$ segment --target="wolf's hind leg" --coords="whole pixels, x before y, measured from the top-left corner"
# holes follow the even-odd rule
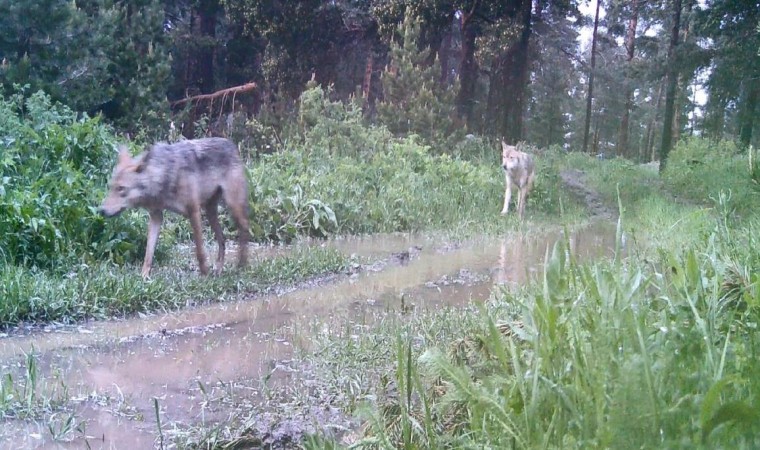
[[[201,214],[199,206],[197,204],[192,206],[191,210],[189,212],[188,217],[190,221],[193,233],[193,237],[195,245],[196,254],[201,274],[207,275],[209,271],[206,258],[203,241],[203,235],[201,225]]]
[[[233,217],[238,228],[239,237],[238,240],[238,267],[244,267],[247,263],[247,247],[249,236],[248,199],[245,174],[241,171],[223,191],[223,198]]]
[[[225,239],[223,231],[218,218],[218,200],[214,197],[204,206],[205,213],[210,226],[214,233],[218,246],[218,253],[215,265],[215,272],[217,275],[221,273],[223,269],[225,256]]]

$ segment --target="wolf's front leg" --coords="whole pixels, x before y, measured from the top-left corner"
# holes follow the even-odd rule
[[[163,215],[161,211],[151,211],[149,214],[149,219],[148,236],[146,252],[142,269],[142,278],[148,278],[150,273],[154,253],[158,238],[161,225],[163,219]]]
[[[523,217],[521,216],[522,212],[523,190],[523,189],[518,186],[517,188],[517,192],[516,209],[518,216]]]
[[[511,193],[512,189],[511,185],[511,181],[508,175],[505,175],[506,188],[505,191],[505,198],[503,208],[501,212],[502,216],[508,213],[510,200],[511,200]]]

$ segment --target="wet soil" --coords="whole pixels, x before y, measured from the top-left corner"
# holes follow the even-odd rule
[[[572,194],[579,198],[586,206],[590,214],[597,218],[608,220],[617,220],[618,212],[604,204],[599,193],[594,190],[587,185],[584,180],[585,175],[582,171],[575,169],[569,169],[561,172],[560,176],[564,184]]]

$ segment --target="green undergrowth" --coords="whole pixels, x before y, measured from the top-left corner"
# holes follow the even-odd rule
[[[733,214],[740,217],[756,214],[758,201],[760,201],[760,185],[758,185],[758,168],[756,151],[752,147],[741,151],[733,142],[725,141],[717,142],[705,139],[693,138],[678,143],[671,153],[663,178],[668,189],[691,202],[709,207],[722,200],[726,208]]]
[[[730,229],[717,220],[709,234],[694,238],[691,248],[660,247],[653,262],[632,258],[581,264],[567,257],[568,243],[560,243],[548,254],[544,275],[520,289],[497,289],[482,307],[389,317],[375,329],[361,333],[348,329],[319,343],[315,363],[321,365],[325,378],[340,392],[351,392],[343,406],[356,413],[365,425],[351,448],[739,448],[748,449],[760,446],[760,383],[757,377],[760,364],[755,356],[760,348],[758,325],[760,318],[760,253],[756,236],[757,222]],[[336,444],[323,438],[313,441],[313,447],[326,448]]]
[[[136,275],[145,250],[147,216],[144,211],[128,211],[115,219],[105,219],[96,212],[105,194],[120,140],[114,130],[97,119],[79,114],[39,93],[29,95],[23,90],[0,101],[4,150],[0,158],[0,288],[4,301],[0,303],[0,327],[22,322],[71,321],[176,307],[198,297],[204,301],[285,278],[293,282],[299,275],[281,267],[263,279],[254,271],[239,279],[227,275],[218,279],[182,279],[178,288],[171,272],[158,272],[151,283],[143,283]],[[360,110],[347,103],[330,101],[318,85],[304,92],[299,116],[273,153],[252,160],[253,149],[243,149],[249,174],[251,235],[258,242],[293,242],[303,238],[385,232],[445,232],[459,237],[481,233],[502,234],[520,227],[538,228],[561,220],[565,223],[581,222],[581,210],[561,188],[558,172],[561,162],[559,152],[549,152],[537,157],[537,179],[527,207],[528,224],[521,223],[514,215],[500,217],[504,185],[497,145],[486,138],[472,137],[449,148],[438,148],[418,136],[395,137],[381,125],[366,125]],[[167,213],[156,253],[156,266],[176,267],[184,262],[171,257],[173,249],[192,241],[187,219]],[[335,270],[335,264],[324,262],[318,251],[313,256],[302,254],[309,275]],[[224,211],[221,221],[226,235],[238,233]],[[130,143],[135,152],[149,143]],[[211,241],[211,231],[205,226],[205,239]]]
[[[723,195],[710,205],[675,200],[679,192],[664,189],[655,170],[620,161],[596,161],[581,155],[569,155],[566,166],[584,169],[588,182],[607,201],[622,204],[615,258],[582,264],[570,257],[569,243],[559,243],[547,256],[544,273],[523,287],[495,288],[483,306],[388,315],[371,330],[350,328],[322,337],[310,362],[319,366],[327,383],[347,395],[341,405],[360,419],[361,429],[346,441],[323,435],[307,440],[308,448],[523,448],[527,449],[610,448],[757,448],[760,444],[760,396],[760,364],[755,356],[760,348],[760,256],[757,217],[741,218]]]

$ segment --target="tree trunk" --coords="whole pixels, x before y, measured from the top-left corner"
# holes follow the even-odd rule
[[[705,117],[703,123],[703,128],[706,136],[715,140],[719,140],[723,138],[725,125],[725,117],[727,109],[728,101],[725,96],[720,96],[713,92],[709,94],[707,103],[705,106]]]
[[[532,0],[520,0],[519,13],[521,32],[517,40],[499,56],[492,69],[487,106],[490,130],[493,134],[501,136],[509,143],[519,142],[524,136],[523,116],[526,106],[526,89],[529,79],[529,42],[532,31],[531,14]]]
[[[749,146],[752,140],[754,124],[758,107],[758,103],[760,99],[760,82],[756,80],[744,80],[738,117],[739,123],[739,136],[740,144],[745,148]]]
[[[440,83],[445,86],[448,82],[450,75],[449,60],[451,52],[452,36],[450,25],[445,32],[438,51],[438,55],[441,71]]]
[[[688,87],[691,74],[684,73],[680,73],[677,79],[672,136],[672,142],[678,142],[681,138],[681,133],[683,126],[682,121],[686,115],[684,111],[688,101]],[[689,19],[694,2],[690,0],[687,0],[683,8],[686,15],[681,17],[680,35],[679,39],[683,42],[687,41],[690,31],[690,24]]]
[[[478,74],[478,67],[474,57],[475,51],[475,41],[478,33],[477,26],[474,20],[474,14],[480,2],[476,0],[469,12],[463,14],[461,20],[461,33],[462,37],[460,65],[459,69],[460,79],[460,88],[457,101],[459,115],[464,119],[468,128],[472,129],[474,125],[474,119],[473,114],[475,99],[475,90]]]
[[[200,37],[198,44],[198,49],[195,56],[196,62],[195,66],[196,68],[195,82],[201,93],[206,93],[213,92],[215,86],[214,75],[215,44],[216,38],[217,15],[220,9],[219,0],[200,0],[197,9],[197,14]]]
[[[621,119],[617,149],[618,156],[630,156],[629,145],[630,112],[633,107],[633,92],[629,76],[626,77],[626,84],[624,90],[624,109]],[[628,23],[625,45],[627,66],[630,67],[635,54],[635,43],[636,31],[638,20],[638,0],[631,0],[631,16]]]
[[[593,87],[595,71],[595,67],[598,23],[599,21],[600,6],[601,0],[597,0],[592,39],[592,44],[590,62],[586,108],[586,114],[584,126],[583,153],[587,152],[589,139],[591,115],[592,113]]]
[[[667,159],[673,144],[673,135],[672,130],[675,111],[675,102],[678,77],[678,71],[676,65],[676,52],[679,41],[680,22],[681,14],[681,0],[673,0],[673,21],[670,40],[667,57],[667,81],[665,107],[663,121],[662,143],[660,149],[660,163],[659,170],[661,174],[664,171],[667,163]]]
[[[662,98],[664,82],[660,82],[658,88],[657,94],[653,111],[652,110],[651,118],[647,127],[647,136],[646,145],[644,151],[648,158],[648,161],[654,161],[657,159],[655,154],[654,137],[655,130],[659,116],[659,114]]]
[[[374,55],[371,49],[369,50],[365,66],[365,71],[362,84],[362,88],[363,108],[367,111],[371,104],[370,102],[370,98],[372,86],[372,76],[374,69]]]

